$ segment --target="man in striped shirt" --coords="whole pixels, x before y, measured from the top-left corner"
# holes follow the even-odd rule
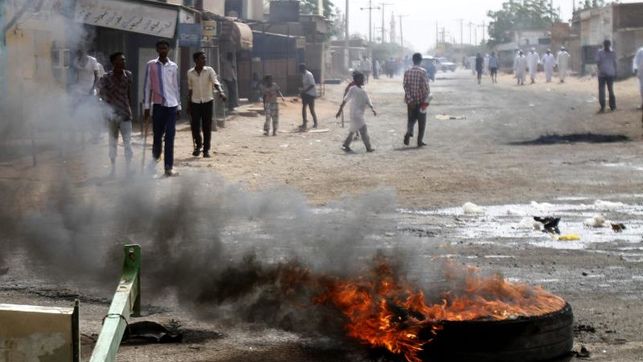
[[[110,55],[110,60],[114,69],[100,78],[98,87],[100,96],[106,104],[110,106],[111,111],[108,122],[109,136],[109,156],[111,163],[111,169],[110,176],[114,176],[117,150],[118,137],[119,131],[123,140],[128,176],[130,173],[130,166],[133,154],[131,145],[132,121],[131,101],[132,73],[125,69],[126,61],[124,54],[121,51]]]
[[[418,122],[418,133],[417,146],[422,147],[426,145],[423,141],[426,125],[426,107],[428,106],[429,88],[429,80],[426,70],[420,66],[422,62],[422,55],[419,53],[415,53],[412,58],[414,64],[410,69],[405,72],[404,77],[403,85],[405,92],[405,101],[407,105],[408,117],[407,131],[404,137],[404,144],[409,145],[410,139],[413,135],[415,123]]]
[[[170,47],[169,42],[160,39],[155,46],[159,57],[147,63],[144,84],[144,97],[145,121],[149,121],[150,113],[152,107],[153,134],[153,165],[159,162],[163,148],[161,141],[165,140],[164,160],[166,177],[178,175],[173,169],[173,155],[176,121],[181,112],[179,85],[179,73],[178,66],[168,58]]]

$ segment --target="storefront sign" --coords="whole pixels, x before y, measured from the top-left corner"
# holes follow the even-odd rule
[[[177,24],[178,11],[173,9],[144,4],[137,2],[131,2],[116,0],[78,0],[75,13],[75,20],[82,23],[144,34],[166,38],[174,38]]]
[[[178,24],[178,35],[179,45],[183,47],[192,47],[196,48],[200,47],[201,40],[202,36],[202,29],[201,24]]]

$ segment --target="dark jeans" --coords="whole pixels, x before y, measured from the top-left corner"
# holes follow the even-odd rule
[[[303,126],[306,127],[307,123],[307,114],[306,109],[307,105],[313,118],[314,125],[317,126],[318,122],[317,116],[315,110],[315,97],[307,94],[302,94],[302,110]]]
[[[203,146],[203,152],[209,152],[211,145],[212,118],[213,112],[213,101],[205,103],[191,103],[191,128],[195,148],[200,150]],[[201,131],[203,129],[203,136],[202,138]]]
[[[224,80],[228,93],[228,100],[227,104],[228,110],[232,111],[235,108],[239,106],[238,102],[237,89],[237,82],[235,81]]]
[[[164,157],[165,170],[171,170],[173,167],[173,153],[175,133],[177,112],[177,107],[165,107],[154,103],[153,110],[153,155],[154,159],[160,159],[163,148],[163,139],[165,144]]]
[[[616,98],[614,92],[613,86],[615,77],[611,76],[599,76],[598,80],[599,82],[599,101],[601,109],[604,110],[605,106],[605,87],[606,85],[608,90],[609,96],[609,106],[613,111],[616,107]]]
[[[407,105],[408,117],[407,132],[407,136],[412,137],[414,132],[415,123],[418,122],[418,133],[417,144],[420,145],[422,144],[426,127],[426,113],[420,113],[420,103],[412,103]]]

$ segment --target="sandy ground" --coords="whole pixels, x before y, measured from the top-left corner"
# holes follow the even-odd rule
[[[538,202],[557,202],[563,198],[607,199],[640,206],[643,186],[642,136],[641,111],[635,109],[639,102],[635,79],[616,83],[618,112],[596,115],[595,79],[570,79],[564,84],[545,84],[543,75],[535,86],[516,87],[511,76],[502,76],[497,86],[486,81],[479,87],[467,71],[438,75],[438,81],[431,85],[435,97],[429,112],[427,147],[419,149],[401,144],[406,122],[400,80],[375,80],[366,86],[379,113],[377,117],[366,116],[376,153],[366,154],[360,140],[353,144],[354,154],[346,154],[339,148],[347,132],[334,117],[344,85],[327,87],[325,97],[318,102],[320,129],[314,132],[297,132],[301,119],[299,104],[289,100],[282,108],[279,136],[262,136],[263,117],[233,117],[213,137],[213,159],[192,157],[191,136],[187,124],[179,125],[175,152],[178,171],[210,170],[255,191],[286,184],[302,192],[313,205],[323,205],[342,197],[382,188],[396,191],[399,208],[414,210],[436,210],[443,207],[457,207],[468,201],[483,205]],[[420,254],[428,260],[455,258],[483,268],[497,270],[516,280],[535,281],[566,298],[573,306],[577,323],[593,327],[595,332],[576,332],[576,348],[585,344],[596,361],[642,361],[643,285],[640,274],[641,261],[631,261],[619,254],[620,244],[573,250],[522,243],[517,239],[489,236],[489,243],[468,242],[457,231],[480,224],[483,220],[461,218],[439,212],[435,217],[395,215],[399,227],[390,231],[422,246]],[[328,348],[291,333],[249,325],[233,326],[197,319],[168,299],[145,307],[147,319],[161,321],[180,320],[186,329],[186,342],[175,346],[122,346],[118,361],[355,361],[361,358],[342,348]],[[107,309],[109,291],[81,289],[72,282],[55,286],[34,274],[29,266],[21,265],[19,254],[7,273],[0,276],[0,302],[70,306],[74,294],[82,297],[83,359],[88,358],[94,334],[100,330],[100,321]],[[1,168],[3,182],[12,183],[28,181],[38,185],[38,170],[29,171],[27,159],[3,161]],[[625,141],[603,143],[567,142],[548,144],[527,144],[544,136],[573,136],[586,139],[588,134],[626,136]],[[418,236],[408,232],[408,224],[418,229],[436,231]],[[458,119],[438,120],[441,113]],[[542,238],[534,233],[523,240]],[[632,224],[641,216],[629,215]]]

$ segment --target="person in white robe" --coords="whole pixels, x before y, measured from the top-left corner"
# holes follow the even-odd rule
[[[535,83],[536,76],[537,74],[538,66],[540,63],[540,58],[535,48],[532,47],[526,58],[527,58],[527,64],[531,81],[531,85]]]
[[[556,58],[552,53],[550,49],[549,48],[544,56],[543,55],[542,61],[547,83],[551,82],[555,66],[556,66]]]
[[[557,59],[558,71],[561,84],[562,83],[564,83],[566,78],[568,74],[570,58],[570,54],[567,51],[565,47],[561,47],[561,49],[559,53],[558,54]]]
[[[518,54],[514,60],[514,72],[516,76],[518,86],[519,85],[524,85],[527,69],[528,64],[527,63],[527,58],[521,49]]]
[[[367,127],[364,115],[367,106],[370,108],[375,116],[377,115],[369,96],[363,88],[364,82],[364,75],[358,72],[353,75],[354,85],[347,92],[336,116],[339,118],[343,112],[343,107],[350,101],[350,124],[349,133],[341,148],[346,152],[352,152],[350,145],[356,132],[359,132],[366,147],[367,152],[373,152],[374,150],[371,145]]]

